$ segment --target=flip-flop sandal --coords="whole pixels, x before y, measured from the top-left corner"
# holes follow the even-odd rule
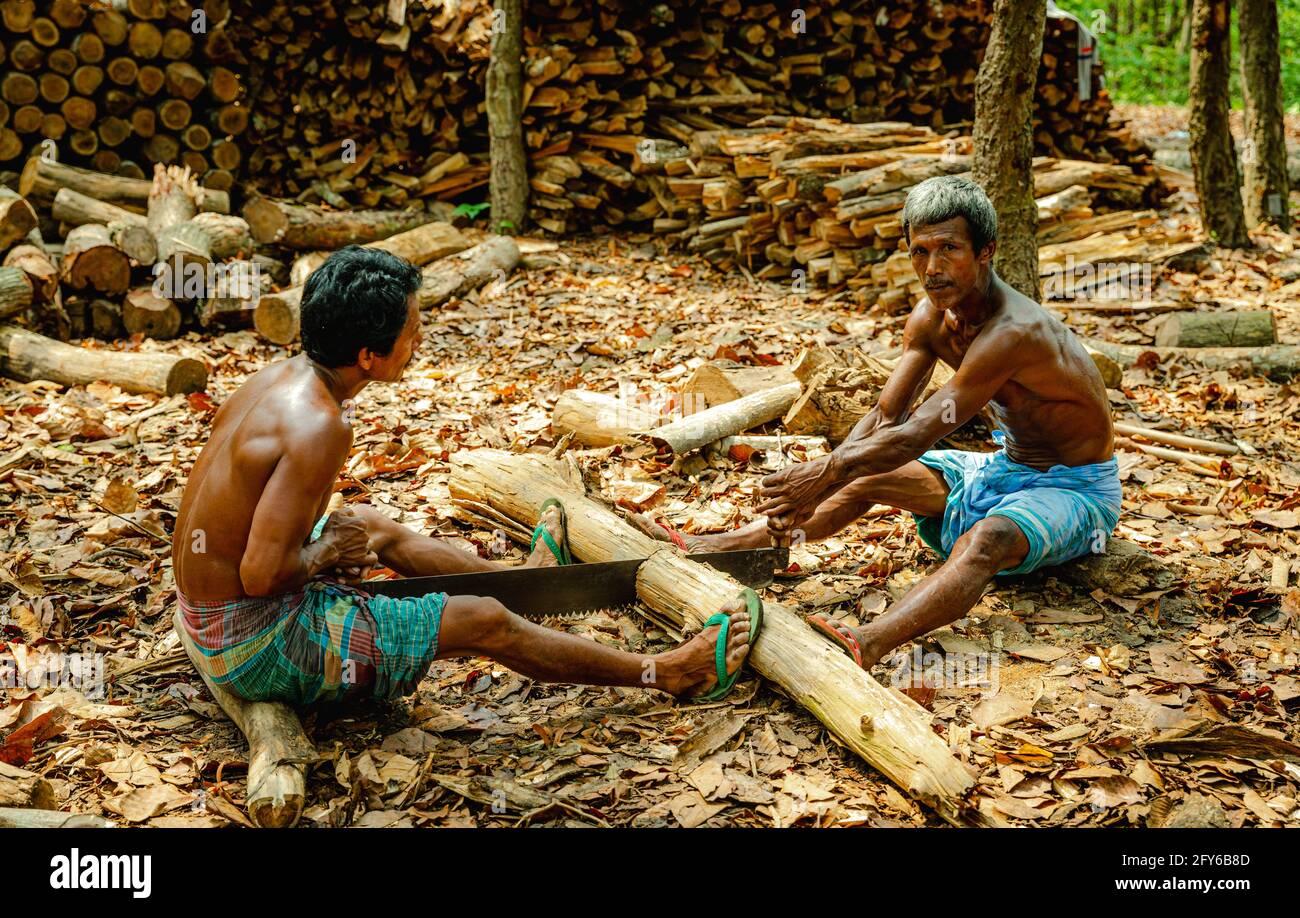
[[[680,532],[665,522],[661,519],[656,519],[655,523],[667,532],[673,544],[683,551],[689,553],[687,544]]]
[[[815,617],[810,617],[805,621],[816,630],[820,631],[849,654],[858,666],[862,667],[863,663],[861,647],[855,636],[844,634],[832,626],[828,619]]]
[[[543,502],[539,510],[539,522],[534,530],[530,544],[530,553],[534,550],[539,538],[543,541],[553,554],[561,566],[575,564],[570,550],[567,527],[567,515],[563,505],[556,497],[550,497]],[[560,512],[562,536],[558,544],[544,525],[540,520],[541,515],[552,506],[558,507]]]
[[[748,654],[734,673],[728,673],[726,667],[730,614],[719,612],[710,617],[704,624],[705,629],[719,624],[719,632],[715,640],[715,669],[718,681],[714,688],[705,693],[689,697],[689,701],[695,703],[718,701],[729,694],[737,682],[749,658]],[[749,632],[750,654],[763,623],[763,603],[752,589],[745,588],[740,595],[748,607],[750,625]]]

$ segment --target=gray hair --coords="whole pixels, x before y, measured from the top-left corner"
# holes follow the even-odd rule
[[[982,188],[970,179],[952,175],[929,178],[913,187],[907,196],[902,213],[902,225],[905,238],[910,242],[912,227],[925,227],[948,221],[960,216],[965,218],[971,235],[972,246],[976,252],[982,251],[987,244],[997,239],[997,215],[994,206]]]

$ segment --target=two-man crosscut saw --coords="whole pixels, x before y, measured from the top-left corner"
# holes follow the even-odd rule
[[[636,578],[638,569],[646,558],[550,567],[520,567],[484,572],[366,581],[358,587],[368,593],[396,598],[414,597],[434,593],[493,597],[517,614],[532,620],[558,615],[578,614],[597,609],[625,606],[637,601]],[[758,549],[689,554],[688,559],[709,565],[755,590],[773,582],[774,572],[788,567],[788,548],[762,548]]]

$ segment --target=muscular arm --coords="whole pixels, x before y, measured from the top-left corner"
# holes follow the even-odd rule
[[[253,516],[249,536],[240,565],[240,579],[249,596],[263,596],[296,590],[321,571],[334,565],[339,560],[340,551],[334,540],[325,536],[310,544],[304,544],[311,533],[323,497],[330,492],[350,446],[350,434],[346,427],[333,423],[319,423],[308,429],[296,429],[284,450],[262,493]]]
[[[1009,329],[994,335],[978,338],[971,346],[954,377],[930,397],[908,418],[900,423],[879,426],[865,438],[845,442],[830,455],[835,476],[849,479],[893,470],[919,457],[936,443],[975,416],[1033,353],[1033,340],[1014,329]]]

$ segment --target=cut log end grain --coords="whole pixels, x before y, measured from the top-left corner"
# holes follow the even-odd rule
[[[64,282],[76,290],[92,290],[107,294],[122,294],[128,289],[130,280],[130,264],[127,255],[114,245],[106,227],[101,224],[86,224],[72,229],[65,238],[61,271]]]
[[[130,334],[141,334],[147,337],[161,340],[173,338],[179,333],[182,319],[181,312],[174,302],[156,295],[151,288],[138,288],[129,292],[123,301],[122,318],[125,329]]]

